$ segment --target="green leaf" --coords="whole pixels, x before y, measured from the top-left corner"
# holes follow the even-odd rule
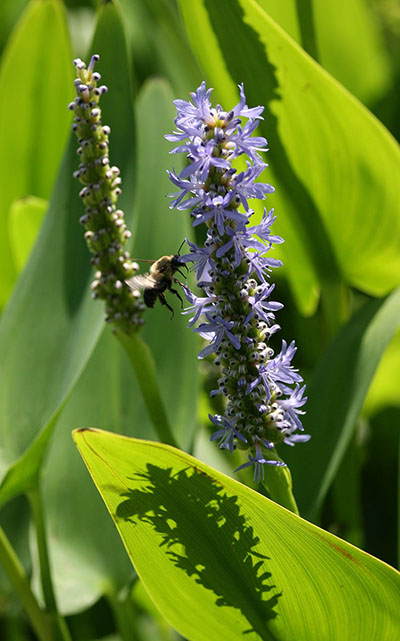
[[[301,28],[299,24],[299,13],[297,0],[288,0],[283,3],[278,0],[257,0],[257,2],[262,9],[292,38],[300,45],[302,45],[302,37]],[[302,15],[306,13],[306,6],[303,5]]]
[[[363,0],[313,0],[312,4],[317,43],[318,59],[321,65],[357,97],[365,103],[370,104],[378,99],[390,88],[391,80],[389,60],[384,47],[383,36],[380,32],[380,27],[374,8]],[[369,64],[364,64],[367,59]]]
[[[34,0],[28,6],[15,28],[2,57],[0,72],[0,157],[0,264],[2,276],[0,283],[0,306],[6,302],[16,277],[16,271],[9,242],[7,213],[13,201],[29,194],[45,199],[49,198],[53,182],[66,144],[71,115],[65,108],[73,95],[73,69],[71,65],[72,54],[68,33],[65,11],[60,0]]]
[[[335,477],[332,487],[332,499],[334,506],[333,510],[334,516],[334,525],[330,529],[335,528],[335,532],[354,545],[362,548],[365,547],[364,539],[362,506],[363,508],[361,475],[362,469],[362,453],[359,443],[360,438],[357,433],[350,443],[342,460]]]
[[[283,250],[289,277],[302,309],[312,311],[317,283],[315,272],[324,283],[336,283],[340,280],[374,295],[384,295],[400,282],[400,234],[397,209],[398,195],[393,177],[399,169],[400,154],[397,144],[384,127],[336,81],[306,54],[269,16],[254,0],[222,0],[218,3],[204,0],[194,3],[179,2],[191,43],[201,64],[216,91],[216,99],[229,109],[238,101],[233,90],[236,83],[244,82],[248,105],[267,105],[259,131],[269,140],[268,161],[270,165],[267,175],[278,191],[267,201],[269,205],[276,205],[277,230],[286,240]]]
[[[59,609],[65,615],[73,614],[93,605],[102,595],[113,595],[127,583],[132,575],[132,570],[126,562],[117,534],[106,514],[100,498],[88,479],[70,436],[71,427],[79,421],[84,425],[89,425],[94,421],[106,430],[114,426],[124,433],[132,435],[141,434],[153,437],[146,420],[146,413],[131,366],[122,348],[106,326],[78,382],[67,401],[56,426],[49,453],[44,466],[41,485],[46,513],[48,541],[54,585]],[[82,530],[77,524],[85,522],[85,526]],[[34,575],[39,584],[36,565]]]
[[[78,196],[79,184],[71,176],[77,165],[76,142],[72,140],[60,171],[47,216],[27,267],[20,279],[4,315],[0,329],[0,358],[2,365],[0,376],[0,475],[7,474],[0,489],[0,503],[34,485],[59,411],[80,375],[97,341],[103,325],[103,306],[92,301],[89,284],[91,279],[89,256],[78,221],[83,209]],[[112,3],[107,3],[101,10],[92,50],[104,55],[98,66],[110,90],[104,99],[103,110],[104,122],[115,128],[111,136],[111,160],[120,167],[124,182],[124,191],[120,203],[122,207],[130,207],[132,200],[132,180],[134,141],[132,105],[128,80],[130,76],[122,27],[118,13]]]
[[[20,14],[28,2],[28,0],[2,0],[0,7],[0,48],[3,50],[10,33]]]
[[[380,362],[366,398],[363,410],[363,414],[369,417],[372,416],[388,406],[400,407],[400,391],[398,382],[400,379],[400,327],[393,337],[384,353]]]
[[[124,437],[93,429],[74,431],[74,439],[95,483],[105,502],[138,574],[150,596],[162,614],[184,637],[194,641],[242,639],[244,634],[265,640],[352,641],[373,638],[390,641],[400,634],[398,599],[400,584],[399,574],[389,566],[300,518],[262,496],[184,453],[168,446]]]
[[[362,0],[315,0],[305,3],[300,3],[295,0],[287,0],[283,3],[278,0],[256,0],[262,9],[276,22],[301,46],[330,73],[363,102],[370,102],[380,97],[390,84],[390,70],[388,57],[385,50],[378,22],[372,8]],[[358,47],[353,46],[356,38]],[[367,58],[370,64],[363,64]]]
[[[280,454],[292,471],[294,491],[301,513],[311,518],[315,518],[330,485],[352,437],[357,419],[361,411],[365,397],[383,352],[399,325],[400,311],[400,289],[385,299],[372,301],[357,311],[351,319],[341,330],[329,346],[315,370],[307,391],[308,399],[303,424],[306,431],[312,435],[311,440],[306,444],[285,453],[280,450]]]
[[[134,234],[134,258],[153,260],[165,255],[176,254],[184,239],[192,236],[191,220],[187,212],[170,211],[169,206],[170,200],[167,196],[174,188],[167,175],[167,170],[173,163],[178,172],[183,166],[183,158],[169,153],[173,145],[164,139],[164,135],[172,131],[176,111],[173,105],[173,95],[170,87],[163,79],[152,79],[145,84],[139,95],[136,112],[138,127],[138,167],[135,209],[137,225]],[[155,306],[146,313],[146,322],[141,336],[151,349],[157,369],[160,390],[175,436],[182,447],[187,448],[192,439],[196,421],[196,408],[198,385],[197,353],[199,349],[195,333],[187,327],[188,316],[181,316],[181,304],[178,298],[167,291],[167,299],[175,312],[172,320],[168,310],[156,302]],[[183,300],[187,300],[180,286],[176,285]],[[148,271],[149,265],[143,264],[143,272]],[[186,254],[189,248],[185,245],[181,251]]]
[[[131,0],[121,0],[121,6],[133,53],[136,71],[138,78],[149,78],[153,75],[159,75],[166,78],[170,83],[177,95],[183,95],[191,91],[194,77],[200,84],[201,80],[201,73],[186,37],[177,6],[168,0],[151,0],[145,3],[132,2]]]
[[[162,400],[157,380],[156,364],[149,346],[136,335],[128,336],[122,333],[118,333],[117,335],[122,344],[136,374],[140,390],[148,412],[148,417],[152,423],[155,429],[159,439],[163,442],[176,446],[176,442],[170,426],[164,404]]]
[[[9,229],[11,249],[16,269],[19,274],[25,264],[36,239],[48,205],[48,201],[32,196],[25,197],[27,198],[18,199],[12,203],[9,213]]]

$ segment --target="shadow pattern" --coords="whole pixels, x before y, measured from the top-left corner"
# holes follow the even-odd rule
[[[256,633],[264,641],[272,641],[276,638],[268,627],[268,621],[278,616],[275,608],[281,595],[276,591],[271,579],[271,573],[266,570],[267,557],[256,550],[259,540],[240,509],[237,496],[228,496],[222,486],[204,472],[192,467],[175,472],[170,468],[164,468],[148,463],[145,471],[132,478],[135,483],[143,481],[143,488],[130,489],[122,494],[123,499],[116,509],[116,518],[131,522],[136,525],[140,521],[151,525],[155,532],[160,535],[160,547],[166,547],[166,554],[172,563],[206,589],[214,593],[216,606],[236,608],[245,618],[249,625],[242,634]],[[274,595],[269,594],[274,589]]]

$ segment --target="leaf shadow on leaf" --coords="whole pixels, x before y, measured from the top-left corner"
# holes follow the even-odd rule
[[[264,112],[258,128],[263,136],[267,138],[269,151],[268,155],[269,163],[275,170],[280,183],[279,188],[283,190],[285,195],[292,206],[291,210],[296,218],[294,225],[320,275],[330,280],[339,279],[339,267],[331,243],[314,202],[308,190],[296,174],[286,149],[280,136],[280,123],[275,113],[277,103],[282,102],[284,89],[278,68],[267,58],[266,48],[260,40],[260,36],[246,21],[243,8],[237,0],[221,0],[217,2],[205,0],[205,4],[213,30],[218,37],[220,49],[230,76],[238,85],[245,78],[245,93],[249,105],[257,104],[272,105]],[[235,33],[235,49],[246,53],[246,55],[232,55],[232,33]],[[224,21],[226,15],[229,15],[230,30],[225,31],[219,27]],[[249,64],[254,72],[249,75]]]
[[[133,479],[137,485],[138,479],[143,479],[143,489],[130,489],[120,495],[126,498],[117,507],[115,518],[128,521],[137,526],[137,520],[149,524],[160,537],[160,547],[166,548],[166,554],[170,561],[205,589],[215,593],[215,605],[238,609],[250,625],[242,634],[256,632],[264,641],[272,641],[275,637],[269,629],[266,622],[278,616],[275,607],[283,593],[277,593],[265,563],[270,559],[256,550],[259,540],[241,512],[237,497],[227,495],[223,487],[205,473],[192,468],[186,468],[174,473],[172,468],[163,468],[149,463],[145,472],[139,473]],[[273,596],[264,598],[273,589]]]

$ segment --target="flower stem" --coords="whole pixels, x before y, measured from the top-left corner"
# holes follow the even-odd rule
[[[325,320],[326,334],[326,343],[330,342],[340,327],[348,321],[351,314],[350,309],[349,292],[349,288],[342,283],[324,281],[321,290],[321,304],[323,311],[323,316]]]
[[[292,489],[292,480],[290,471],[288,467],[275,467],[264,465],[264,483],[260,486],[266,489],[268,495],[272,500],[299,516],[299,510]]]
[[[117,337],[123,346],[134,368],[146,407],[157,434],[161,442],[178,447],[170,426],[162,398],[160,394],[156,374],[156,367],[149,346],[135,334],[129,336],[122,332],[116,332]]]
[[[40,570],[41,581],[46,610],[49,616],[52,627],[52,638],[58,641],[71,641],[71,637],[64,618],[59,614],[52,580],[49,556],[47,542],[46,529],[40,489],[37,487],[30,491],[28,495],[35,524]]]
[[[137,629],[137,614],[129,590],[124,596],[115,594],[106,594],[114,615],[117,629],[121,637],[122,641],[140,641],[141,637]]]
[[[32,591],[23,567],[3,529],[0,526],[0,564],[3,568],[15,590],[22,605],[37,636],[40,641],[53,641],[53,637],[51,629],[51,625],[47,615],[40,607]]]

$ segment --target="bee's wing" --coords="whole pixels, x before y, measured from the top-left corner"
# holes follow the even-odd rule
[[[151,277],[149,273],[146,274],[138,275],[126,280],[125,283],[132,289],[152,289],[155,284],[155,280]]]

